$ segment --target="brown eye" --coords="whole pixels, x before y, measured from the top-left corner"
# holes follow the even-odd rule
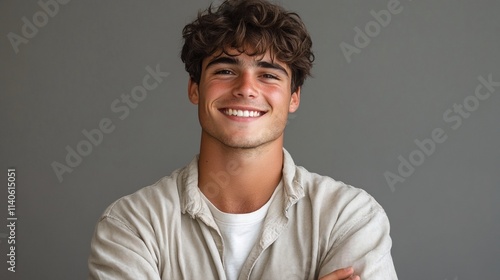
[[[225,75],[229,75],[233,73],[229,70],[223,69],[225,70],[219,70],[214,73],[216,74]]]
[[[264,74],[263,77],[267,79],[274,79],[278,80],[280,79],[276,76],[271,74]]]

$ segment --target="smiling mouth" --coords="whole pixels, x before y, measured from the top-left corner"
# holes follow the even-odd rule
[[[234,109],[226,108],[225,108],[220,110],[223,114],[230,116],[234,116],[248,118],[254,118],[259,117],[266,113],[266,112],[261,111],[243,110]]]

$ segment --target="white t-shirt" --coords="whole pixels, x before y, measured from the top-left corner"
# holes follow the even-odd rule
[[[269,201],[259,209],[251,213],[239,214],[226,213],[219,210],[203,195],[202,196],[209,207],[222,235],[224,243],[224,266],[226,274],[228,280],[237,280],[242,267],[250,252],[260,236],[264,220],[272,200],[276,196],[281,192],[282,187],[282,183],[280,182]]]

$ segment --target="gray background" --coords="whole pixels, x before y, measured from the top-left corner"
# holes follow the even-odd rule
[[[401,13],[392,15],[391,22],[348,62],[339,46],[343,42],[354,45],[355,27],[361,28],[374,19],[370,11],[386,10],[389,0],[365,1],[281,1],[288,8],[300,13],[312,35],[316,57],[314,75],[303,87],[301,108],[289,118],[285,145],[297,163],[311,170],[365,189],[384,206],[391,221],[394,261],[400,279],[498,279],[500,252],[500,168],[500,86],[453,130],[454,122],[446,122],[442,114],[473,95],[480,75],[500,82],[500,1],[419,1],[401,0]],[[2,0],[0,4],[1,96],[0,102],[1,160],[0,220],[6,224],[6,174],[9,167],[17,168],[17,273],[7,272],[6,226],[0,226],[0,279],[85,279],[87,271],[86,263],[91,236],[98,217],[111,202],[155,181],[189,162],[198,150],[200,131],[194,107],[186,97],[187,75],[179,58],[182,27],[212,1],[71,1],[60,8],[27,44],[20,44],[17,55],[7,37],[10,31],[22,36],[23,16],[30,20],[40,8],[36,1]],[[71,173],[65,173],[60,183],[50,164],[55,161],[64,163],[68,145],[74,149],[84,138],[82,130],[95,129],[102,118],[109,118],[116,126]],[[435,128],[443,128],[448,138],[403,182],[397,182],[392,191],[384,177],[386,171],[398,174],[399,155],[406,159],[417,147],[414,141],[429,138]],[[156,67],[171,74],[121,121],[109,105],[141,83],[147,66]]]

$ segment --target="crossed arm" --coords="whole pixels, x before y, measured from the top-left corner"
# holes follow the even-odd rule
[[[319,279],[320,280],[361,280],[359,276],[355,274],[353,269],[352,267],[349,267],[345,268],[339,269]]]

